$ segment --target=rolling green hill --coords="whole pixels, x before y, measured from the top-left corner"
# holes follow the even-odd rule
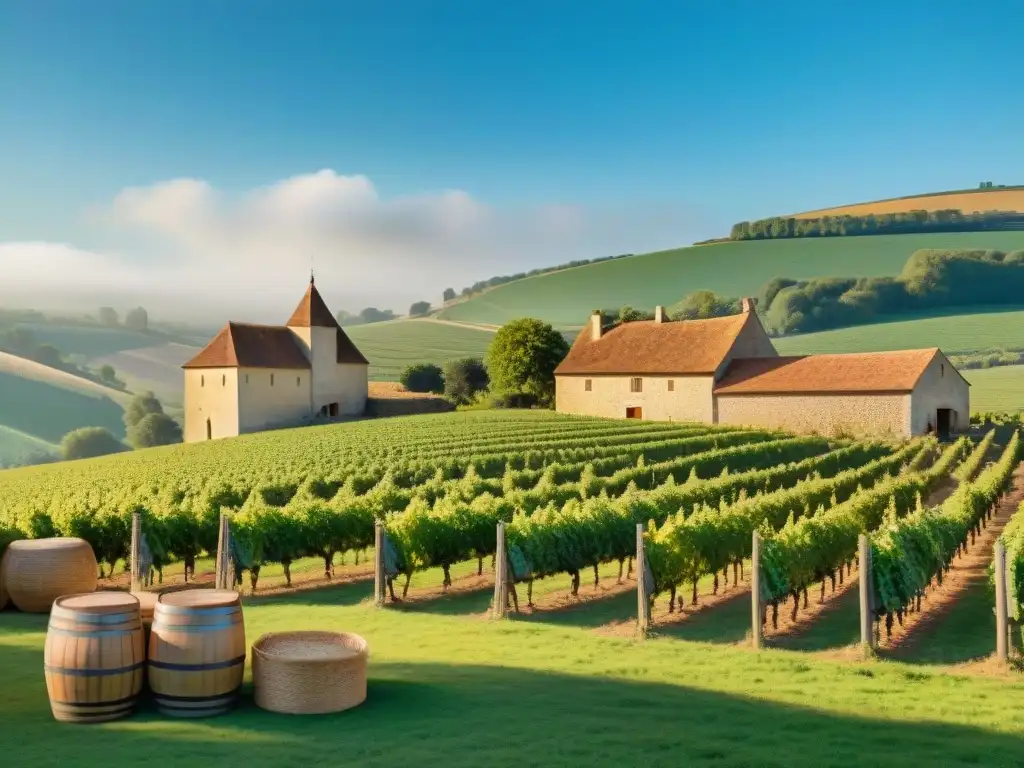
[[[29,453],[39,451],[54,452],[64,434],[79,427],[94,426],[106,427],[117,437],[124,438],[123,407],[129,397],[125,394],[63,372],[14,356],[0,353],[0,464],[13,462]]]
[[[434,363],[442,366],[448,360],[468,356],[483,357],[495,333],[491,330],[429,320],[400,320],[346,328],[346,332],[370,362],[370,380],[383,381],[397,380],[403,370],[411,364],[425,362]]]
[[[939,346],[948,354],[959,354],[993,348],[1024,348],[1024,310],[1016,309],[979,311],[965,308],[960,314],[946,313],[941,315],[894,319],[882,318],[876,323],[775,339],[774,343],[780,354],[789,355],[881,351],[895,349],[909,349]]]
[[[1009,250],[1024,248],[1024,232],[959,233],[796,239],[721,243],[659,252],[565,270],[503,285],[442,310],[439,318],[471,323],[498,324],[523,316],[537,317],[563,328],[580,327],[592,309],[629,305],[649,309],[658,304],[671,305],[691,291],[707,289],[730,296],[755,294],[764,283],[777,275],[798,279],[822,276],[882,276],[898,274],[911,253],[920,248],[987,248]]]

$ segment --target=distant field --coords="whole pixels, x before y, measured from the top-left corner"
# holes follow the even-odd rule
[[[1024,310],[996,312],[978,312],[964,307],[963,314],[923,317],[832,330],[775,339],[774,344],[782,355],[856,352],[939,347],[948,354],[959,354],[988,348],[1024,347]]]
[[[115,353],[125,350],[152,346],[160,342],[160,337],[120,328],[114,328],[22,323],[21,327],[28,328],[40,343],[52,344],[65,354],[91,358]]]
[[[95,358],[90,358],[86,361],[90,367],[97,368],[106,363],[114,367],[119,378],[125,381],[128,388],[134,392],[152,390],[164,403],[181,403],[183,398],[183,374],[181,366],[199,352],[200,348],[180,344],[171,343],[127,350]]]
[[[1024,212],[1024,188],[1008,188],[922,195],[840,206],[794,214],[794,218],[816,218],[824,216],[880,214],[885,213],[898,213],[916,210],[924,210],[928,211],[950,209],[962,210],[966,213],[994,210]]]
[[[973,412],[996,411],[1017,411],[1024,410],[1024,366],[1005,366],[985,369],[976,369],[964,371],[964,376],[971,384],[971,408]]]
[[[443,365],[448,360],[466,356],[483,357],[493,337],[493,332],[426,320],[402,320],[347,328],[346,332],[370,362],[369,376],[371,380],[386,381],[397,380],[402,371],[411,364],[425,362]]]
[[[438,317],[466,322],[500,324],[519,317],[533,316],[564,328],[581,327],[592,309],[629,305],[649,309],[658,304],[670,305],[692,290],[707,289],[733,296],[753,294],[772,277],[809,278],[819,276],[881,276],[898,274],[910,254],[918,248],[990,248],[1008,250],[1024,248],[1024,232],[982,232],[777,240],[724,243],[653,253],[576,268],[506,284],[442,311]]]
[[[55,455],[58,449],[57,445],[0,424],[0,467],[8,465],[23,463],[35,454],[43,453]]]

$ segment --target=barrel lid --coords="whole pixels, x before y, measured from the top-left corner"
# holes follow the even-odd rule
[[[138,599],[126,592],[106,590],[89,593],[85,593],[58,597],[54,604],[65,609],[88,613],[117,613],[139,608]]]
[[[161,594],[158,600],[158,604],[180,607],[217,607],[237,604],[239,600],[237,592],[229,590],[201,589],[190,589]]]
[[[8,548],[19,550],[35,550],[44,549],[49,550],[75,548],[88,545],[86,541],[80,538],[72,537],[57,537],[53,538],[29,539],[16,540],[10,543]]]

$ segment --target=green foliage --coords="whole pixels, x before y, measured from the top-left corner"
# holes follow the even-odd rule
[[[104,363],[99,369],[98,373],[102,381],[108,384],[117,384],[116,372],[113,366]]]
[[[547,324],[533,318],[525,318],[506,324],[497,332],[487,353],[487,368],[490,374],[492,387],[498,394],[523,395],[534,397],[541,405],[551,405],[554,397],[554,370],[568,352],[568,345],[564,337]]]
[[[409,316],[412,317],[424,316],[430,312],[431,306],[430,301],[417,301],[412,304],[409,311]]]
[[[148,413],[127,429],[127,438],[130,445],[137,449],[174,444],[182,442],[182,430],[180,425],[171,417],[163,413]]]
[[[400,382],[408,391],[424,393],[429,392],[439,394],[443,392],[445,387],[445,380],[443,371],[439,366],[428,363],[420,363],[408,367],[403,372],[400,378]]]
[[[97,317],[101,324],[113,327],[119,325],[119,317],[117,312],[112,307],[104,306],[99,308]]]
[[[448,302],[453,300],[457,298],[457,294],[454,289],[449,287],[444,290],[443,295],[443,301]]]
[[[60,447],[61,455],[64,460],[70,460],[96,457],[127,450],[126,446],[122,443],[107,429],[100,427],[83,427],[70,432],[62,439]]]
[[[467,357],[448,361],[444,367],[443,375],[445,396],[457,404],[467,404],[473,402],[478,394],[485,391],[489,385],[489,376],[482,360],[478,358]]]
[[[146,416],[152,414],[164,414],[162,404],[151,390],[134,396],[125,409],[124,417],[125,429],[130,430]]]
[[[701,290],[688,295],[668,309],[669,316],[674,320],[684,320],[705,319],[736,314],[741,311],[740,300],[736,298],[722,297],[709,290]]]
[[[774,217],[748,222],[740,222],[731,227],[730,240],[754,240],[787,238],[909,234],[932,232],[959,232],[1010,228],[1024,221],[1024,214],[999,211],[974,212],[968,213],[955,209],[929,211],[920,210],[894,213],[825,216],[816,218]]]

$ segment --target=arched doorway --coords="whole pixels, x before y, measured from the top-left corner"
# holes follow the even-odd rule
[[[206,424],[206,439],[211,441],[212,437],[212,426],[211,419],[207,417]]]

